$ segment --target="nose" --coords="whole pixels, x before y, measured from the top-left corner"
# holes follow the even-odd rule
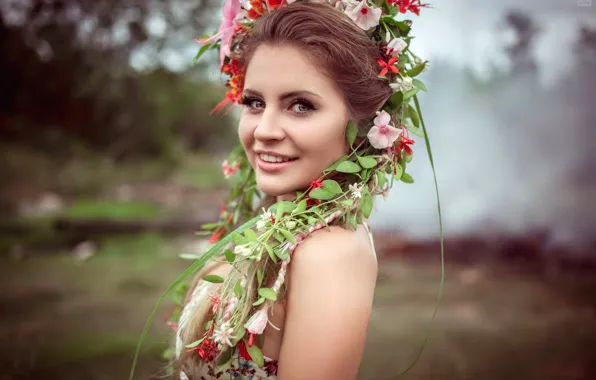
[[[285,136],[285,132],[280,124],[280,116],[278,112],[272,107],[268,107],[263,112],[254,131],[254,138],[260,141],[283,140]]]

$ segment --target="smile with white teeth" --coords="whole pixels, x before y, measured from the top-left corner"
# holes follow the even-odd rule
[[[264,154],[259,154],[259,156],[263,161],[275,163],[281,162],[285,162],[293,160],[294,159],[287,158],[283,158],[281,157]]]

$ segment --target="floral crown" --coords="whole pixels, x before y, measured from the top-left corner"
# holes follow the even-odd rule
[[[176,305],[167,320],[176,332],[178,357],[181,349],[196,352],[202,361],[218,365],[220,371],[230,364],[236,350],[244,358],[263,366],[263,355],[253,342],[255,336],[262,334],[268,323],[268,310],[285,292],[285,275],[294,250],[311,233],[332,224],[355,228],[371,214],[374,194],[386,196],[395,181],[413,183],[413,178],[405,170],[413,155],[410,133],[424,138],[434,175],[434,165],[417,95],[418,91],[426,91],[425,85],[415,77],[428,68],[428,61],[423,61],[410,50],[412,20],[397,20],[404,14],[419,15],[421,8],[430,6],[417,0],[382,0],[374,2],[367,0],[328,0],[330,6],[345,14],[372,39],[379,49],[378,76],[386,81],[394,92],[363,129],[351,121],[347,126],[346,137],[351,150],[330,166],[303,191],[297,191],[295,201],[280,201],[255,216],[255,200],[259,195],[254,172],[248,161],[241,145],[237,146],[222,165],[224,175],[231,180],[231,192],[228,201],[222,205],[219,221],[202,226],[202,233],[210,235],[208,251],[199,256],[186,256],[194,261],[158,301],[158,305],[169,292],[173,291]],[[220,71],[228,76],[226,97],[211,112],[221,112],[241,102],[245,69],[234,57],[260,17],[297,0],[225,0],[223,18],[217,35],[196,40],[202,45],[194,61],[208,50],[219,48]],[[211,259],[228,261],[234,266],[227,278],[212,274],[201,277],[201,281],[223,284],[221,293],[211,296],[213,307],[202,337],[194,342],[181,342],[189,316],[184,307],[185,294],[192,294],[186,279],[195,274]],[[238,227],[240,220],[248,221]]]

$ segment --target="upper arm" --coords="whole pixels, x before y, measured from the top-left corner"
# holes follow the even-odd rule
[[[319,380],[340,379],[355,379],[364,347],[371,311],[377,272],[376,260],[363,240],[356,232],[335,228],[329,231],[325,230],[320,231],[304,241],[293,254],[288,290],[287,311],[282,344],[280,353],[278,378],[282,380],[303,379]]]

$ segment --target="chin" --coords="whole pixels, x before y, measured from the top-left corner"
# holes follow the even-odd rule
[[[277,176],[270,176],[266,174],[264,175],[257,173],[256,180],[257,187],[263,192],[267,195],[276,197],[284,195],[295,195],[295,193],[300,188],[283,176],[275,177]]]

